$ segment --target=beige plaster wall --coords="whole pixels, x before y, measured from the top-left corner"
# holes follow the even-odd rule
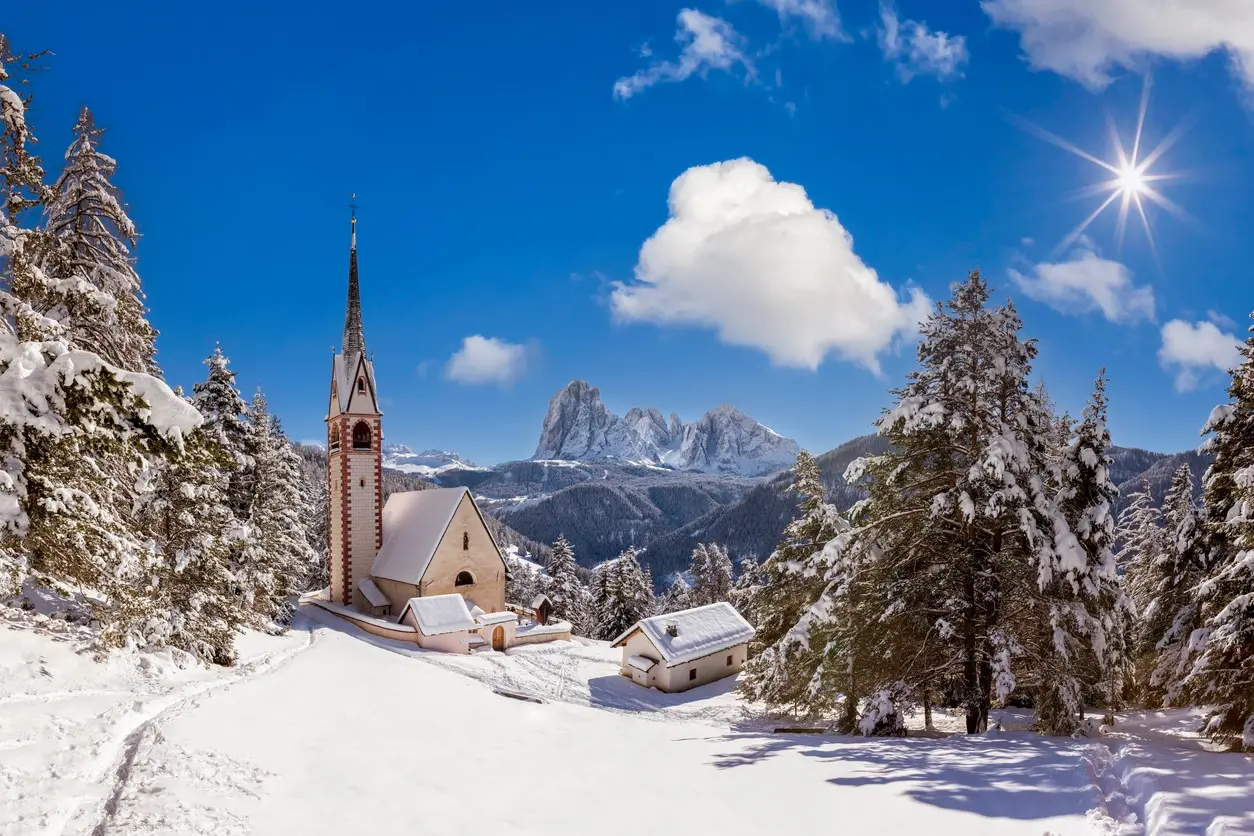
[[[470,635],[468,631],[462,631],[432,636],[423,635],[418,625],[417,619],[412,610],[406,610],[401,623],[414,627],[417,631],[416,635],[418,645],[425,649],[449,653],[469,653],[469,643]]]
[[[511,640],[510,646],[541,643],[552,641],[571,641],[571,635],[568,630],[567,632],[532,635],[515,635]]]
[[[659,689],[669,693],[677,693],[734,675],[740,671],[744,664],[747,653],[747,642],[693,661],[667,668],[656,669],[655,684]],[[689,672],[695,668],[697,674],[695,680],[689,678]],[[728,665],[727,658],[731,656],[732,664]]]
[[[461,501],[422,579],[422,597],[458,593],[487,612],[496,612],[504,610],[505,565],[470,498],[466,496]],[[456,576],[462,571],[470,571],[476,582],[468,586],[455,586]],[[469,533],[469,549],[463,550],[463,532]]]
[[[418,589],[416,585],[375,577],[374,581],[379,588],[388,598],[391,603],[391,615],[398,616],[410,598],[420,597]]]

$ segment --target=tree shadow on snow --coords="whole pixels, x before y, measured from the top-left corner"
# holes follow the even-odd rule
[[[748,766],[791,750],[805,757],[842,765],[841,774],[825,781],[837,787],[902,784],[902,794],[923,803],[993,818],[1028,820],[1081,814],[1096,805],[1096,790],[1077,742],[1024,735],[904,739],[846,737],[816,738],[810,735],[730,734],[722,739],[741,742],[746,748],[721,755],[713,764],[719,770]]]

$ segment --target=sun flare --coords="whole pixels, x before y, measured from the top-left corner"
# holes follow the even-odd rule
[[[1104,160],[1079,148],[1072,143],[1029,122],[1018,120],[1023,128],[1056,146],[1092,163],[1107,171],[1111,178],[1082,190],[1078,196],[1105,196],[1103,202],[1059,243],[1054,252],[1060,255],[1078,241],[1092,223],[1113,203],[1118,200],[1116,227],[1117,248],[1122,249],[1128,216],[1133,208],[1139,217],[1151,250],[1157,258],[1156,247],[1145,204],[1150,202],[1182,220],[1191,220],[1186,212],[1162,194],[1155,185],[1159,182],[1178,178],[1179,174],[1150,171],[1162,156],[1180,137],[1187,126],[1183,124],[1177,126],[1149,154],[1142,154],[1142,141],[1149,98],[1150,80],[1147,75],[1143,88],[1131,151],[1126,150],[1114,125],[1109,125],[1114,153],[1114,161]]]

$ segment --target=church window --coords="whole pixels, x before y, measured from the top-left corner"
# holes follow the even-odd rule
[[[460,571],[456,577],[455,582],[455,586],[465,586],[474,584],[474,579],[470,572],[466,571]]]
[[[464,551],[469,551],[469,536],[468,532],[463,532],[463,537],[462,546]]]
[[[365,393],[366,389],[364,378],[358,378],[357,385],[357,391],[360,393]]]
[[[352,443],[353,449],[371,449],[371,434],[370,427],[364,422],[359,422],[353,427],[352,438]]]
[[[359,481],[359,483],[360,487],[364,487],[365,485],[364,477],[362,477]]]

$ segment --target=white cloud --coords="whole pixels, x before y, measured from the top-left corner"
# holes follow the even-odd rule
[[[461,349],[452,355],[445,368],[445,375],[449,380],[469,384],[508,384],[518,379],[527,370],[529,350],[525,345],[508,343],[497,338],[475,335],[464,338]]]
[[[1197,59],[1216,51],[1226,52],[1231,59],[1234,72],[1248,87],[1254,90],[1254,3],[1244,0],[982,0],[982,8],[997,25],[1017,31],[1030,64],[1037,69],[1050,70],[1083,83],[1091,89],[1103,89],[1112,79],[1111,73],[1116,67],[1137,68],[1147,56],[1158,55],[1177,60]]]
[[[942,80],[961,77],[963,67],[969,60],[965,39],[962,35],[952,36],[945,32],[932,30],[923,22],[900,19],[893,3],[883,0],[880,4],[881,25],[877,32],[877,41],[885,59],[895,63],[899,77],[904,84],[917,76],[930,75]]]
[[[1138,319],[1154,320],[1154,294],[1151,286],[1134,286],[1130,270],[1123,264],[1102,258],[1090,250],[1081,249],[1064,262],[1035,264],[1029,276],[1011,268],[1009,272],[1013,281],[1029,297],[1046,304],[1063,314],[1082,314],[1099,309],[1107,320],[1116,323],[1134,322]]]
[[[614,98],[625,100],[658,83],[683,81],[694,75],[704,77],[711,70],[734,72],[737,67],[741,67],[748,78],[754,75],[754,66],[742,49],[743,39],[727,21],[703,13],[695,9],[682,9],[677,16],[678,28],[675,39],[682,46],[679,58],[674,62],[662,60],[656,61],[631,76],[618,79],[613,86]],[[648,50],[645,54],[652,57],[652,51]]]
[[[1207,318],[1216,325],[1222,328],[1235,329],[1237,326],[1236,322],[1229,317],[1220,312],[1213,310],[1207,310]]]
[[[746,158],[689,168],[671,184],[668,201],[670,218],[641,247],[633,284],[617,283],[609,301],[618,321],[713,327],[725,343],[761,349],[776,365],[814,369],[831,353],[878,371],[878,356],[900,337],[911,335],[930,311],[930,300],[915,288],[906,302],[854,253],[852,238],[833,213],[815,207],[800,185],[775,181],[766,167]]]
[[[1178,391],[1189,391],[1198,385],[1198,376],[1203,371],[1227,371],[1238,366],[1242,359],[1239,349],[1240,343],[1234,335],[1220,330],[1214,323],[1207,321],[1192,323],[1177,319],[1165,324],[1161,329],[1162,346],[1157,354],[1163,369],[1175,372],[1175,385]]]
[[[845,42],[848,38],[842,27],[840,16],[835,4],[832,0],[756,0],[761,4],[775,10],[783,24],[794,18],[801,21],[812,38],[819,40],[826,38]]]

